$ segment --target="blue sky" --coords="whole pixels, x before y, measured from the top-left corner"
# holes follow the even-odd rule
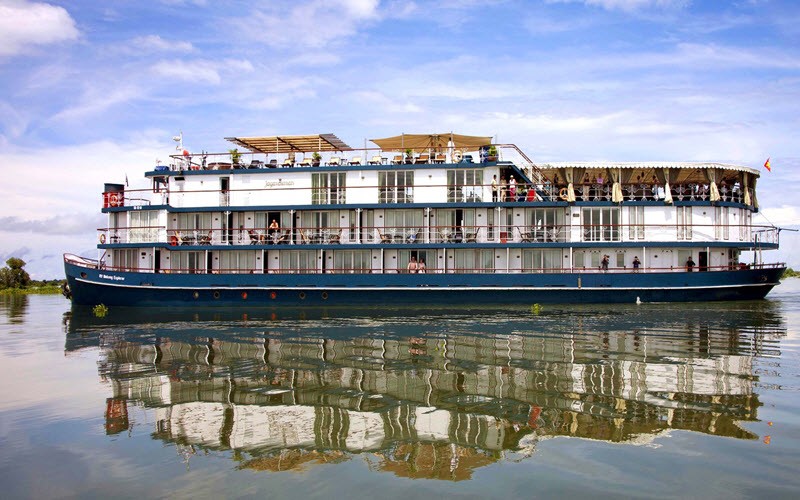
[[[230,146],[222,137],[238,135],[334,133],[351,145],[362,145],[365,139],[399,134],[451,130],[462,134],[488,135],[519,145],[534,161],[720,161],[760,168],[769,156],[774,172],[763,172],[758,185],[762,214],[754,220],[792,226],[800,223],[800,202],[795,194],[800,177],[798,142],[800,112],[800,2],[788,0],[696,1],[689,0],[409,1],[396,0],[242,1],[0,1],[0,159],[5,181],[0,184],[0,259],[18,255],[28,262],[27,270],[38,279],[60,277],[63,251],[95,257],[96,228],[106,225],[99,212],[102,183],[130,180],[131,187],[146,186],[141,174],[175,150],[170,138],[182,129],[188,150],[226,151]],[[800,268],[796,235],[783,232],[784,247],[778,257]]]

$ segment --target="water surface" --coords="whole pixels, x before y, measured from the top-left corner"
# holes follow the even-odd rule
[[[55,296],[0,297],[0,371],[4,380],[0,402],[0,479],[6,498],[88,497],[352,497],[413,498],[443,495],[469,498],[594,496],[605,497],[796,497],[800,491],[800,448],[798,327],[800,323],[800,280],[788,279],[763,301],[702,304],[570,305],[504,309],[456,308],[161,310],[114,308],[102,319]]]

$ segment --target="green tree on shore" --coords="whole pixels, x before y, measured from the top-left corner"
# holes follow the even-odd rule
[[[15,257],[11,257],[6,262],[6,267],[0,268],[0,289],[13,288],[26,288],[31,281],[29,274],[23,269],[26,263],[21,259]]]

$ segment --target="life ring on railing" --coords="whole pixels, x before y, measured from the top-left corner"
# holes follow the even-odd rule
[[[568,201],[567,188],[561,188],[559,192],[559,198],[564,201]]]
[[[169,239],[169,244],[172,246],[177,246],[178,244],[178,239],[176,235],[171,235]]]
[[[117,207],[120,206],[120,202],[119,197],[116,193],[114,193],[109,196],[109,205],[113,207]]]
[[[100,234],[99,239],[100,244],[105,244],[106,240],[106,235],[104,234]]]
[[[463,156],[461,150],[455,150],[453,153],[453,162],[456,163],[460,162]]]

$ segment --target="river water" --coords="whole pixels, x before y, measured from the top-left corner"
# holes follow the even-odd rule
[[[0,482],[4,498],[103,497],[434,498],[438,496],[468,498],[591,497],[796,498],[800,492],[800,279],[788,279],[763,301],[698,304],[652,304],[483,308],[262,310],[128,310],[117,307],[101,318],[56,296],[0,297]]]

